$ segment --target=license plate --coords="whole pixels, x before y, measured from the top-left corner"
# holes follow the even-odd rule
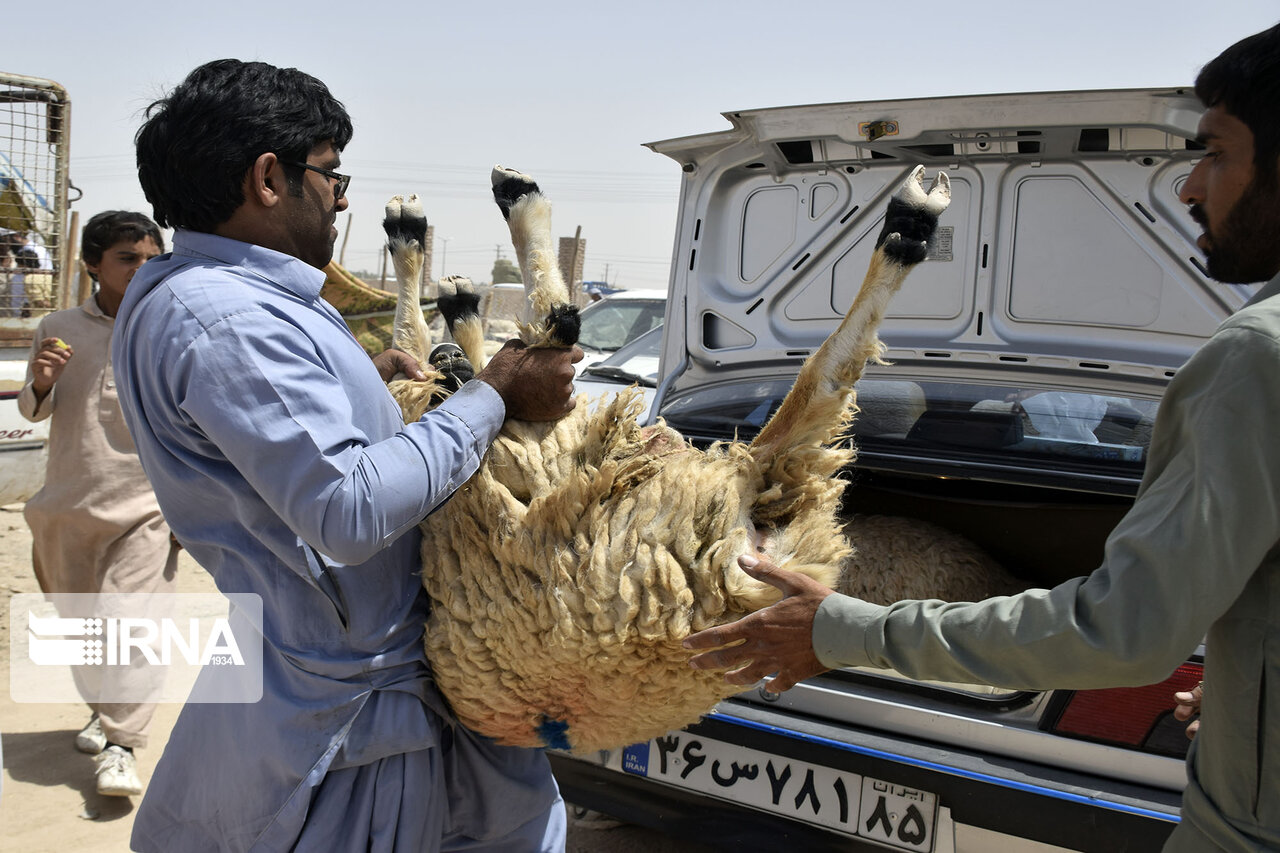
[[[681,731],[612,752],[607,763],[614,769],[790,818],[898,849],[933,853],[938,802],[935,794],[854,773],[766,753]]]

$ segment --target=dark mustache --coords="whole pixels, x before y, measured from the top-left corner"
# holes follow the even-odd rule
[[[1201,206],[1197,204],[1193,204],[1188,209],[1189,214],[1194,221],[1203,226],[1207,226],[1208,222],[1207,217]]]

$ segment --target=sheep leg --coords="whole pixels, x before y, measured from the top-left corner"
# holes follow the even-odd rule
[[[925,258],[939,216],[951,201],[948,175],[940,171],[926,193],[923,184],[924,166],[917,166],[891,200],[862,288],[839,327],[803,366],[795,384],[774,415],[751,444],[751,455],[759,461],[771,460],[796,449],[830,443],[849,421],[854,385],[868,359],[876,358],[882,349],[876,333],[891,297],[897,292],[910,270]]]
[[[446,375],[457,387],[474,377],[475,369],[484,367],[485,361],[483,328],[479,312],[479,298],[469,277],[455,275],[442,278],[438,284],[439,290],[437,304],[452,339],[455,343],[439,343],[431,352],[430,359],[432,366]]]
[[[490,174],[494,198],[508,224],[527,296],[527,306],[519,320],[521,338],[527,345],[568,347],[577,343],[579,327],[578,308],[570,303],[568,291],[558,266],[558,255],[552,240],[550,223],[551,206],[532,177],[511,169],[496,165]]]
[[[464,344],[465,350],[452,343],[441,343],[432,348],[430,331],[421,312],[419,290],[424,266],[427,223],[419,197],[415,194],[407,198],[395,195],[385,206],[383,227],[387,234],[397,285],[397,302],[392,341],[392,346],[410,354],[422,364],[432,366],[444,376],[436,402],[474,377],[475,371],[467,356],[473,352],[483,354],[477,297],[468,279],[463,287],[453,282],[450,288],[451,299],[441,298],[440,308],[455,339]]]
[[[424,262],[427,223],[419,197],[415,193],[406,199],[398,194],[386,203],[383,227],[387,235],[397,286],[397,305],[393,328],[392,346],[410,354],[422,364],[427,364],[431,341],[431,336],[420,307],[420,284]]]

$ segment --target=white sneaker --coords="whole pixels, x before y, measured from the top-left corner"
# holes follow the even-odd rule
[[[94,759],[97,766],[97,793],[106,796],[131,796],[141,794],[143,789],[136,768],[136,760],[132,752],[114,744],[107,747]]]
[[[97,755],[106,747],[107,739],[102,729],[98,715],[95,713],[85,727],[75,738],[75,746],[78,751],[92,755]]]

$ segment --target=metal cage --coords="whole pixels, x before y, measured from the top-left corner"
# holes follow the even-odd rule
[[[28,340],[39,317],[70,304],[70,256],[67,230],[70,103],[66,90],[54,81],[0,72],[0,341]]]

